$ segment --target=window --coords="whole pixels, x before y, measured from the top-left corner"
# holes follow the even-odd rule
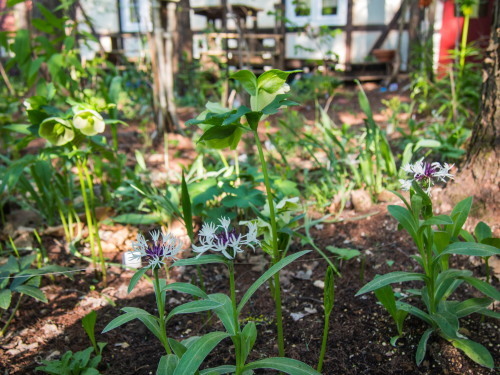
[[[151,31],[152,28],[150,19],[149,2],[148,0],[120,0],[120,8],[122,24],[122,28],[124,32],[142,32]]]
[[[303,26],[307,24],[314,26],[324,26],[345,25],[347,18],[347,0],[287,0],[286,5],[286,17],[290,20],[292,24],[291,26]]]

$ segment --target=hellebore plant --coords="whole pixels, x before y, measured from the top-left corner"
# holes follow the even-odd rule
[[[410,202],[397,192],[406,207],[392,205],[388,207],[388,211],[411,236],[418,250],[418,254],[412,257],[422,268],[423,272],[393,272],[377,277],[360,289],[356,295],[374,291],[379,300],[396,322],[399,335],[402,334],[404,320],[408,313],[424,321],[430,326],[421,337],[416,354],[416,361],[419,366],[425,356],[427,342],[432,333],[437,333],[476,362],[490,368],[494,368],[494,361],[488,350],[482,345],[467,338],[460,330],[459,319],[474,313],[478,313],[498,318],[499,314],[486,308],[495,300],[500,300],[500,292],[489,284],[473,277],[471,270],[449,269],[449,256],[453,254],[484,257],[500,254],[497,241],[489,241],[481,243],[471,241],[463,242],[461,238],[467,239],[472,236],[462,228],[471,209],[472,197],[467,198],[457,204],[449,215],[434,215],[429,188],[433,183],[433,179],[452,178],[449,172],[450,166],[446,164],[442,166],[438,163],[427,164],[420,161],[414,165],[407,166],[406,171],[415,174],[410,186]],[[461,302],[448,299],[465,282],[486,296],[479,298],[471,298]],[[390,284],[409,281],[423,282],[423,286],[419,289],[412,288],[405,291],[402,298],[396,299]],[[425,311],[405,301],[408,296],[419,299],[425,307]],[[410,182],[404,182],[403,186],[408,187]]]
[[[263,175],[269,209],[269,218],[271,229],[271,238],[270,243],[262,247],[271,249],[272,265],[276,264],[283,258],[284,250],[279,244],[279,235],[271,182],[261,141],[259,137],[258,129],[260,121],[270,115],[277,113],[281,107],[296,105],[297,103],[289,100],[286,92],[290,90],[286,82],[289,75],[298,71],[285,72],[277,69],[273,69],[264,73],[257,78],[251,71],[243,70],[235,73],[230,77],[239,82],[250,96],[250,108],[243,105],[236,109],[226,109],[215,103],[207,103],[206,110],[195,119],[188,121],[187,124],[196,124],[204,131],[198,142],[204,142],[207,146],[219,149],[228,147],[235,150],[243,134],[247,132],[252,133],[258,152],[260,164]],[[279,276],[279,272],[275,272],[272,286],[275,303],[279,355],[284,357],[284,343],[282,314],[281,291]]]
[[[247,223],[247,234],[243,235],[234,228],[230,228],[229,219],[221,218],[218,225],[205,223],[199,233],[200,246],[193,246],[193,251],[200,253],[197,257],[189,259],[182,259],[174,263],[175,266],[199,265],[213,263],[221,263],[227,265],[229,272],[229,279],[230,297],[220,293],[206,295],[198,288],[191,286],[192,290],[197,289],[198,296],[207,301],[212,301],[220,305],[213,310],[225,327],[226,332],[213,332],[199,339],[194,344],[188,341],[185,345],[171,340],[175,354],[163,357],[158,370],[160,374],[186,375],[195,373],[205,356],[223,339],[230,337],[234,345],[236,365],[225,365],[203,370],[202,374],[220,374],[233,373],[237,375],[250,374],[256,369],[272,369],[295,375],[320,375],[313,368],[297,360],[281,357],[268,358],[246,363],[257,337],[257,330],[254,322],[249,322],[242,328],[239,317],[245,305],[256,291],[269,279],[287,265],[309,251],[302,251],[282,259],[272,266],[251,285],[238,303],[236,296],[235,269],[234,264],[236,256],[247,248],[255,249],[260,243],[256,238],[257,226],[251,222]],[[193,349],[196,345],[203,353],[200,361],[192,357]],[[201,348],[201,341],[210,335],[210,341],[206,342],[205,347]],[[219,254],[203,255],[208,251],[212,251]]]
[[[125,313],[114,319],[104,328],[103,333],[110,331],[132,320],[137,319],[141,321],[159,340],[163,346],[167,354],[172,354],[172,350],[169,343],[166,327],[171,318],[178,314],[199,312],[210,310],[221,305],[217,302],[206,300],[200,300],[189,302],[174,308],[165,316],[166,312],[166,290],[174,290],[199,296],[198,288],[189,284],[179,283],[166,284],[166,280],[159,277],[159,269],[169,260],[173,260],[182,248],[182,242],[172,234],[159,231],[151,231],[151,241],[147,241],[142,234],[138,234],[137,241],[133,243],[132,257],[136,257],[144,258],[148,261],[148,265],[137,271],[132,278],[129,285],[128,292],[130,293],[136,285],[140,278],[145,275],[148,270],[152,270],[154,280],[153,283],[158,313],[157,317],[140,308],[130,307],[126,307],[122,309]]]

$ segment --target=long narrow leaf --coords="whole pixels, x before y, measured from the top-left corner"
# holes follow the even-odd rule
[[[169,313],[166,319],[168,321],[174,316],[179,314],[194,313],[203,311],[212,310],[216,308],[222,306],[218,302],[207,300],[198,300],[196,301],[192,301],[176,307]]]
[[[434,331],[434,329],[432,328],[428,328],[420,338],[416,353],[416,362],[417,366],[419,366],[423,360],[425,356],[427,344],[427,342],[430,336]]]
[[[355,296],[358,296],[363,294],[383,287],[390,284],[409,281],[418,280],[424,281],[425,275],[418,273],[412,273],[400,271],[389,273],[375,278],[364,286],[357,292]]]
[[[212,254],[208,255],[204,255],[199,257],[185,259],[181,259],[175,262],[172,266],[183,266],[200,265],[216,263],[227,263],[227,259],[223,256],[219,255]]]
[[[162,290],[162,291],[171,290],[192,295],[201,298],[207,299],[208,295],[200,288],[192,284],[179,282],[174,282],[176,283],[167,284]]]
[[[256,361],[248,364],[244,367],[243,371],[258,369],[272,369],[285,372],[285,373],[293,375],[322,375],[314,369],[308,365],[300,361],[288,358],[278,357],[274,357]]]

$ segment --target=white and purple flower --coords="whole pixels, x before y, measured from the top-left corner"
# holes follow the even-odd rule
[[[217,225],[213,223],[204,223],[198,235],[200,243],[199,246],[193,245],[193,251],[199,253],[199,256],[208,251],[221,252],[227,259],[234,259],[238,253],[243,252],[245,246],[255,249],[254,246],[260,243],[257,239],[257,224],[249,222],[246,224],[248,228],[247,234],[243,235],[237,232],[235,228],[230,228],[230,221],[227,217],[219,219],[220,224]]]
[[[453,179],[453,175],[449,173],[455,164],[449,165],[447,162],[442,165],[438,162],[430,163],[424,162],[423,158],[414,164],[407,164],[401,169],[408,174],[412,174],[413,178],[408,180],[402,179],[399,180],[403,190],[407,191],[411,188],[413,181],[417,181],[428,195],[430,195],[430,191],[436,180],[446,182],[446,179]]]
[[[141,233],[138,233],[137,237],[137,241],[132,243],[132,251],[134,259],[145,257],[149,262],[149,266],[153,269],[161,267],[167,258],[176,259],[176,255],[182,250],[182,241],[170,233],[165,233],[162,231],[158,230],[156,231],[151,231],[150,233],[152,241],[147,241]]]

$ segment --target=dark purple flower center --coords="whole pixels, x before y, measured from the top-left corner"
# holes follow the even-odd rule
[[[431,179],[436,172],[438,171],[437,167],[433,166],[429,163],[424,163],[424,171],[421,175],[420,173],[415,175],[415,180],[420,181],[426,179]]]
[[[151,258],[151,259],[155,258],[159,258],[163,257],[164,254],[163,247],[162,247],[160,242],[159,242],[156,244],[149,245],[145,252],[147,257]]]
[[[216,237],[219,243],[220,243],[223,245],[227,245],[231,240],[236,238],[236,230],[233,228],[226,233],[225,231],[222,231],[218,233],[216,233]]]

